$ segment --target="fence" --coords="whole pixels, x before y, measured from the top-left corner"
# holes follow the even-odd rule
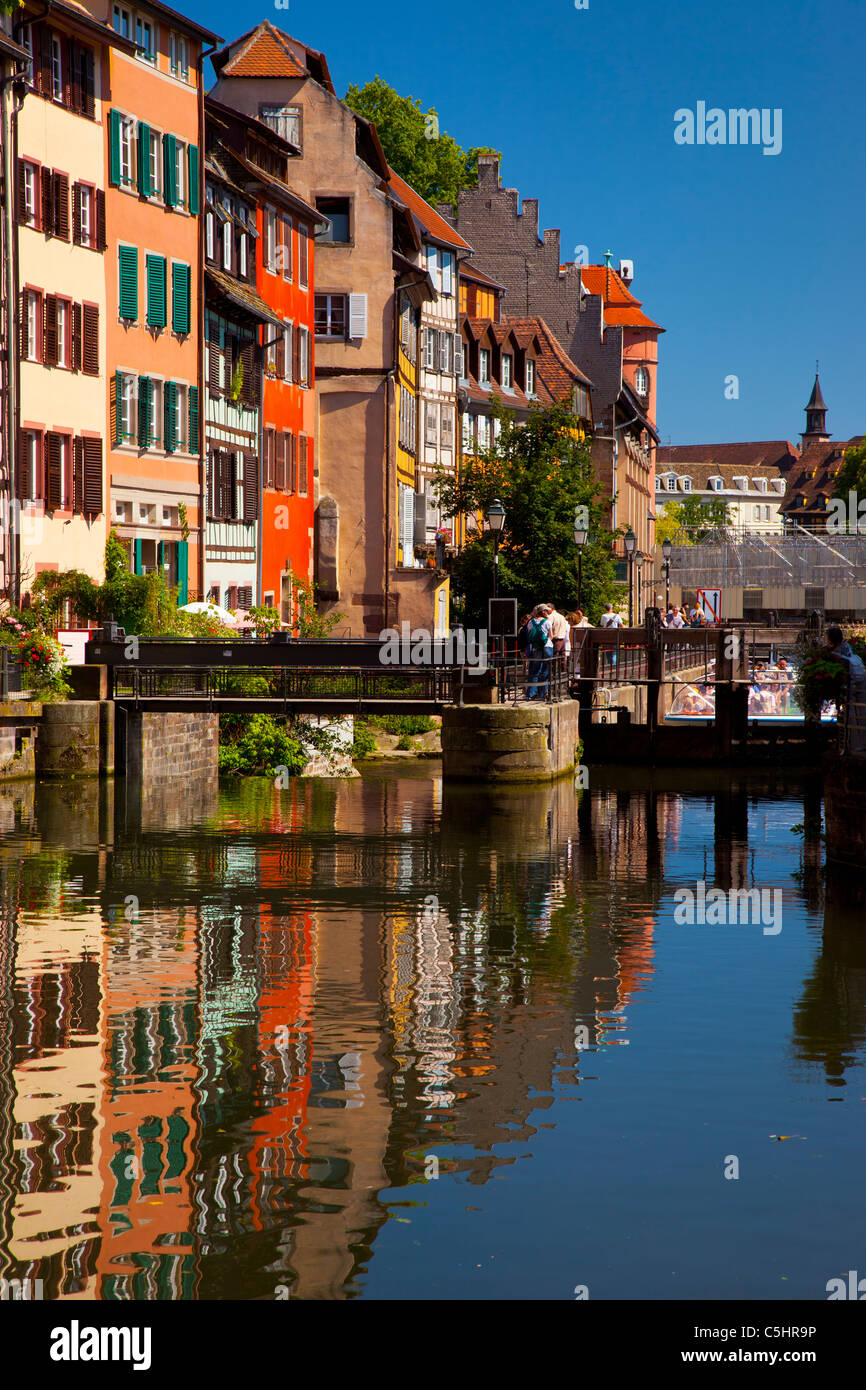
[[[0,700],[6,701],[12,696],[20,693],[23,689],[21,668],[19,663],[5,646],[0,646]]]

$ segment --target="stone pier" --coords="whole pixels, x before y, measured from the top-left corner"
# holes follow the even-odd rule
[[[525,703],[514,705],[478,705],[454,706],[443,710],[441,734],[444,778],[493,782],[524,782],[549,781],[572,771],[575,765],[579,738],[577,701],[567,700],[557,704]]]

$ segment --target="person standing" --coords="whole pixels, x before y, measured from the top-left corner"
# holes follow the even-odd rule
[[[527,628],[530,661],[528,674],[527,699],[545,699],[547,694],[549,660],[553,652],[550,624],[547,615],[547,606],[539,603],[533,610]]]
[[[621,616],[614,611],[612,603],[607,603],[599,625],[603,628],[619,628],[623,627],[623,621]]]

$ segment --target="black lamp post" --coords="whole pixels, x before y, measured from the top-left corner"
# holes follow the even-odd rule
[[[665,567],[665,612],[668,613],[670,606],[670,563],[672,548],[672,541],[667,537],[662,544],[662,549]]]
[[[502,504],[498,499],[494,499],[487,511],[487,521],[494,540],[493,598],[497,598],[498,591],[498,553],[500,537],[504,526],[505,516],[505,510]]]
[[[574,541],[577,548],[578,556],[578,588],[577,605],[582,611],[582,551],[588,539],[588,531],[586,527],[575,525],[574,533]]]
[[[628,564],[629,608],[629,627],[633,626],[633,591],[632,576],[634,553],[636,545],[636,535],[630,527],[624,537],[624,546]]]
[[[640,617],[642,597],[641,596],[641,588],[642,570],[644,559],[643,553],[638,549],[634,555],[634,562],[636,573],[636,592],[638,616]]]

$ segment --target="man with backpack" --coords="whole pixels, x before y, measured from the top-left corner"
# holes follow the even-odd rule
[[[605,605],[605,611],[600,620],[600,626],[603,628],[618,628],[623,626],[623,621],[620,615],[614,611],[612,602]]]
[[[527,699],[546,699],[548,686],[548,673],[549,659],[553,653],[553,647],[550,622],[548,618],[546,605],[540,603],[533,610],[526,629],[528,652],[530,658],[527,691]]]

